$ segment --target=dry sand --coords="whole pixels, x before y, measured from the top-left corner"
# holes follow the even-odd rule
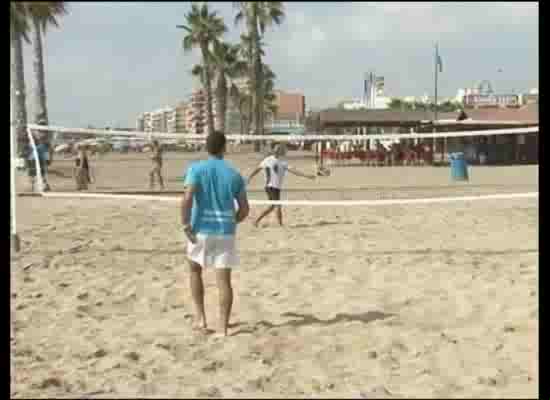
[[[258,230],[248,221],[238,228],[242,264],[234,273],[235,300],[230,337],[221,340],[194,332],[184,253],[185,241],[178,229],[178,203],[109,200],[45,199],[24,197],[18,199],[18,221],[23,251],[11,257],[12,389],[13,397],[335,397],[526,398],[538,396],[538,199],[527,199],[407,206],[363,207],[286,207],[286,227],[279,229],[271,218]],[[313,182],[290,176],[288,199],[359,199],[537,191],[538,167],[473,167],[470,184],[450,183],[448,168],[338,168],[331,177]],[[100,167],[98,188],[144,189],[148,163],[128,160],[111,162],[117,174]],[[217,324],[217,294],[213,272],[205,273],[207,314],[212,328]],[[174,156],[167,161],[168,189],[182,188],[176,179],[190,156]],[[72,183],[63,177],[70,163],[58,161],[51,185],[58,189],[71,189]],[[242,155],[229,157],[247,173],[257,158]],[[249,197],[262,199],[261,178],[257,178]],[[311,169],[311,161],[294,159],[296,166]],[[252,218],[263,208],[253,207]]]

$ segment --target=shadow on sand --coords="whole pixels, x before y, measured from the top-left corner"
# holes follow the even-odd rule
[[[368,312],[356,314],[338,313],[335,317],[325,320],[320,319],[311,314],[303,314],[288,312],[281,314],[282,317],[289,317],[294,319],[278,324],[274,324],[268,321],[262,320],[255,323],[252,327],[240,329],[232,333],[231,336],[234,336],[247,333],[252,334],[256,332],[260,328],[264,328],[268,329],[288,327],[296,328],[304,326],[320,325],[321,326],[328,326],[341,323],[350,322],[360,322],[366,324],[378,320],[382,320],[396,315],[377,311],[368,311]]]

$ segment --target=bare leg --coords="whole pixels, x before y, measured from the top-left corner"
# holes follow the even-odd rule
[[[149,174],[149,186],[151,190],[154,188],[154,181],[155,169],[152,169]]]
[[[280,226],[284,226],[283,225],[282,216],[283,218],[282,211],[282,206],[276,206],[276,210],[278,222]]]
[[[164,188],[163,178],[162,175],[161,168],[156,168],[157,176],[161,190],[165,189]]]
[[[224,336],[227,336],[227,332],[228,328],[231,310],[233,302],[233,292],[231,284],[231,269],[227,268],[222,269],[216,269],[216,274],[217,284],[219,292],[219,309],[220,327],[222,331]]]
[[[255,226],[258,226],[259,222],[265,217],[271,213],[275,208],[275,206],[269,206],[256,220],[254,223]]]
[[[207,325],[204,306],[204,289],[202,277],[202,267],[195,262],[189,261],[190,273],[190,281],[191,291],[196,313],[197,320],[195,324],[196,327],[206,329]]]

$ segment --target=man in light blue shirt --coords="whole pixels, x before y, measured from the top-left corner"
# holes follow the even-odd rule
[[[190,284],[197,317],[196,328],[207,330],[207,325],[204,307],[204,288],[202,278],[202,268],[215,267],[218,288],[220,295],[220,322],[222,333],[226,337],[233,300],[233,293],[231,283],[231,268],[239,263],[236,247],[236,225],[241,222],[248,216],[249,208],[244,180],[237,170],[224,160],[226,145],[225,135],[220,132],[214,132],[207,137],[208,160],[193,163],[186,172],[185,183],[186,188],[181,209],[181,220],[188,243],[187,254],[190,264]],[[235,200],[239,208],[235,210]]]
[[[43,189],[46,191],[50,190],[50,189],[47,177],[47,170],[50,158],[50,151],[48,143],[46,141],[44,136],[34,136],[34,139],[39,162],[42,181],[44,185]],[[35,182],[37,173],[35,153],[29,142],[27,154],[27,168],[32,192],[35,188]]]

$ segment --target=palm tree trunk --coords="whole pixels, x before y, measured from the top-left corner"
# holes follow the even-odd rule
[[[219,71],[218,75],[216,93],[217,102],[216,106],[217,110],[217,130],[225,133],[225,126],[227,110],[227,81],[225,75],[223,71]]]
[[[243,135],[244,133],[244,123],[243,116],[242,112],[239,112],[240,131],[240,134]]]
[[[258,121],[256,131],[258,135],[263,135],[264,131],[264,121],[263,114],[264,106],[263,83],[262,64],[261,55],[258,47],[256,51],[255,60],[255,66],[257,81],[258,83],[256,87],[257,92],[256,93],[255,116],[256,121]]]
[[[33,30],[33,54],[34,56],[33,63],[36,85],[34,97],[35,105],[35,110],[34,123],[42,125],[49,125],[49,122],[47,108],[47,101],[45,85],[44,60],[43,56],[42,33],[40,21],[37,17],[33,17],[32,20],[34,29]],[[53,162],[54,151],[51,145],[52,136],[52,132],[46,132],[46,140],[49,150],[49,156],[50,162]]]
[[[201,49],[203,61],[205,77],[206,82],[205,83],[207,102],[207,122],[208,134],[214,133],[214,120],[213,115],[212,96],[211,77],[210,64],[208,60],[208,43],[201,43]]]
[[[253,28],[254,56],[254,63],[253,61],[255,81],[254,106],[254,118],[256,123],[255,132],[258,136],[263,134],[263,120],[262,116],[263,106],[263,94],[262,71],[260,47],[260,38],[257,23],[255,23]],[[260,146],[261,147],[262,142],[257,142]]]
[[[15,126],[17,141],[17,151],[19,155],[23,155],[23,153],[27,151],[28,141],[26,130],[27,121],[26,102],[26,92],[24,76],[23,51],[22,46],[22,38],[20,34],[15,33],[11,36],[10,34],[12,55],[11,60],[11,69],[10,73],[13,84],[14,94],[13,92],[14,101]]]
[[[40,22],[38,18],[34,17],[32,20],[34,29],[33,30],[33,64],[36,84],[34,100],[35,100],[35,109],[34,122],[37,124],[41,124],[48,125],[48,121],[46,101],[45,78],[43,56],[42,35]]]
[[[257,43],[257,16],[255,7],[251,7],[247,16],[247,26],[248,34],[251,40],[250,41],[249,54],[251,58],[249,61],[249,70],[250,82],[249,95],[252,97],[249,105],[249,123],[251,124],[254,117],[255,134],[258,134],[258,129],[260,122],[257,113],[254,113],[255,106],[258,102],[257,93],[258,95],[258,82],[257,69],[255,63],[255,53],[257,49],[256,41]],[[256,152],[260,151],[260,145],[259,141],[254,141],[254,149]]]

